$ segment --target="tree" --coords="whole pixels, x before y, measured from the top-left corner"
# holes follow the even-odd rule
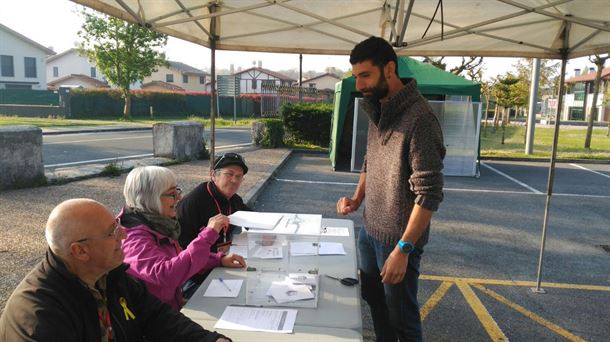
[[[594,93],[592,103],[591,110],[589,114],[587,124],[587,128],[584,148],[590,149],[592,135],[593,123],[595,117],[597,113],[597,102],[601,77],[603,67],[606,61],[610,57],[607,55],[605,56],[595,55],[595,57],[591,56],[589,57],[589,61],[595,64],[597,68],[597,71],[594,84]],[[610,121],[609,123],[609,130],[610,128]],[[587,94],[584,95],[587,96]]]
[[[167,36],[136,24],[127,23],[118,18],[94,14],[82,11],[85,21],[78,34],[82,40],[79,44],[79,52],[95,63],[100,72],[104,74],[109,83],[121,89],[125,103],[123,114],[124,118],[130,119],[131,103],[130,84],[140,81],[157,70],[158,66],[166,64],[165,55],[161,50],[167,42]]]
[[[493,93],[496,98],[497,105],[502,108],[502,138],[501,143],[504,144],[505,134],[505,127],[507,123],[509,114],[510,113],[509,109],[521,103],[518,86],[520,79],[512,74],[508,73],[501,77],[498,77],[495,81]],[[494,127],[497,127],[498,113],[496,113],[494,117]],[[497,106],[495,111],[498,112]]]
[[[560,72],[560,61],[542,59],[540,63],[539,92],[538,96],[541,96],[543,91],[547,89],[550,94],[556,94],[559,86]],[[533,63],[533,58],[527,58],[525,59],[519,59],[515,65],[513,65],[516,71],[516,75],[521,79],[529,86],[531,83],[531,74]]]
[[[451,68],[448,71],[456,75],[465,76],[476,82],[480,81],[482,74],[481,69],[483,65],[483,57],[470,56],[468,57],[461,57],[461,64]],[[424,57],[423,62],[431,64],[443,70],[446,70],[447,64],[443,62],[444,56],[439,57]]]

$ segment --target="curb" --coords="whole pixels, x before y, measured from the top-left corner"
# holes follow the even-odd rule
[[[509,161],[542,162],[550,162],[550,158],[521,158],[499,157],[481,157],[480,160],[483,161]],[[596,164],[610,164],[610,160],[586,159],[556,159],[556,163],[575,163]]]
[[[264,173],[262,178],[258,180],[256,184],[247,192],[243,198],[244,203],[249,207],[253,207],[258,197],[262,192],[265,187],[273,175],[285,164],[292,154],[293,150],[288,150],[281,158],[279,163],[271,167]]]
[[[134,127],[130,128],[125,127],[121,128],[97,129],[68,130],[58,131],[52,131],[42,132],[42,135],[54,135],[75,134],[83,133],[106,132],[116,132],[133,131],[137,131],[152,130],[152,127]]]

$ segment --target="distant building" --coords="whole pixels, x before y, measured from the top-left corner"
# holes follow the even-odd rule
[[[341,80],[340,76],[330,73],[326,73],[319,75],[306,80],[302,81],[302,86],[304,87],[311,88],[319,90],[328,91],[333,91],[334,93],[335,88],[335,84]],[[298,86],[298,81],[294,83]]]
[[[79,55],[76,49],[73,48],[48,58],[46,62],[46,73],[50,89],[56,89],[62,86],[72,86],[77,85],[86,88],[92,88],[109,87],[105,77],[97,68],[94,62],[89,61],[87,57]]]
[[[240,77],[240,94],[249,93],[261,93],[262,85],[291,86],[296,80],[280,73],[259,67],[254,67],[232,74]]]
[[[567,85],[567,91],[564,98],[563,115],[562,120],[586,120],[587,116],[591,111],[594,92],[594,83],[597,71],[596,68],[590,68],[588,73],[580,74],[580,69],[575,69],[575,76],[564,80]],[[610,67],[602,69],[600,86],[596,106],[598,108],[597,115],[593,121],[606,121],[610,120],[610,106],[604,106],[604,95],[606,90],[610,85]]]
[[[144,83],[142,85],[142,90],[155,91],[185,91],[185,89],[179,86],[165,82],[161,81],[150,81],[152,82]]]
[[[1,24],[0,25],[0,89],[22,89],[47,90],[47,80],[45,70],[45,62],[48,55],[56,55],[54,51]]]
[[[203,92],[205,91],[206,78],[208,74],[203,71],[183,63],[174,61],[168,61],[168,66],[159,66],[158,71],[154,72],[143,80],[143,88],[152,89],[151,87],[165,87],[164,90],[177,90],[177,88],[188,91]],[[176,89],[170,89],[176,87]]]

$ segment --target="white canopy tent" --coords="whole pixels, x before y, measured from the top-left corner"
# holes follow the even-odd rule
[[[384,37],[394,45],[398,54],[413,56],[471,56],[526,57],[562,60],[560,95],[563,94],[563,81],[567,59],[596,54],[610,53],[610,1],[604,0],[336,0],[71,0],[77,3],[172,36],[208,47],[212,50],[212,87],[214,96],[215,49],[228,50],[315,54],[349,54],[354,45],[372,35]],[[556,120],[554,139],[550,164],[536,290],[540,291],[540,280],[548,219],[548,213],[552,192],[560,121]],[[212,137],[214,133],[215,104],[212,100]],[[214,153],[213,137],[210,151]],[[562,108],[562,96],[557,107]]]

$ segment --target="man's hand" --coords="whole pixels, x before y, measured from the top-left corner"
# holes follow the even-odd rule
[[[224,338],[219,338],[215,341],[218,342],[231,342],[231,340]]]
[[[227,229],[225,228],[229,226],[229,218],[226,216],[222,214],[217,214],[217,215],[210,218],[208,222],[207,227],[214,229],[217,233],[220,233],[221,229]]]
[[[360,202],[354,199],[346,197],[341,197],[337,202],[336,207],[337,213],[341,215],[346,215],[357,210],[360,206]]]
[[[246,267],[246,263],[244,258],[242,256],[234,254],[228,254],[230,255],[223,256],[221,259],[221,263],[223,267],[234,268],[241,268]]]
[[[385,262],[380,274],[382,278],[382,283],[389,284],[396,284],[402,281],[406,273],[408,265],[408,259],[409,255],[402,252],[396,247],[389,255]]]

